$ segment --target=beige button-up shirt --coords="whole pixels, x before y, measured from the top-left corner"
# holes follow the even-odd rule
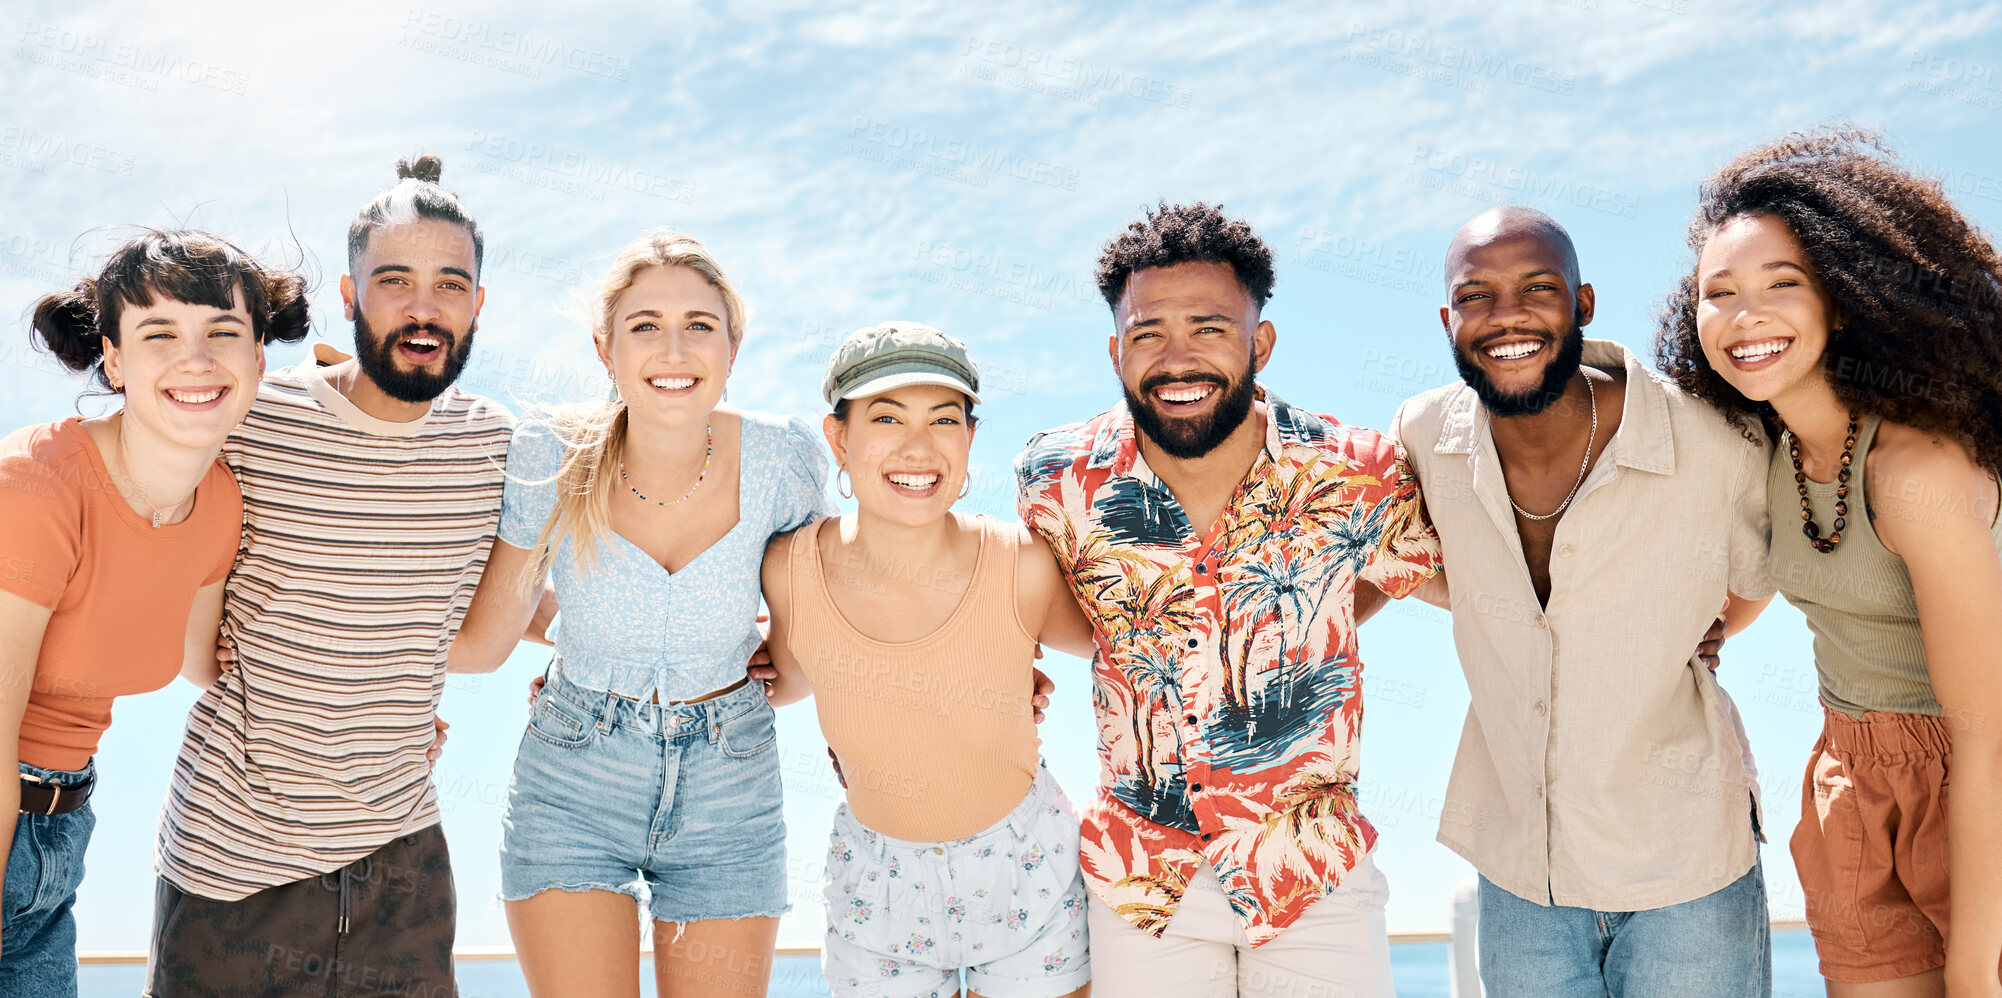
[[[1617,342],[1587,339],[1583,363],[1606,370],[1625,368],[1626,386],[1622,423],[1557,526],[1551,552],[1549,604],[1538,605],[1484,406],[1462,383],[1438,388],[1405,401],[1390,432],[1403,443],[1442,544],[1457,650],[1472,694],[1437,836],[1496,885],[1526,900],[1605,911],[1634,911],[1688,902],[1725,887],[1746,873],[1757,859],[1758,785],[1754,763],[1735,704],[1692,651],[1731,593],[1758,600],[1774,592],[1767,575],[1766,447],[1751,442],[1712,408],[1650,371]]]

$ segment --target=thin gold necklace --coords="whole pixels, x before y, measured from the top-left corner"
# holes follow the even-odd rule
[[[152,527],[159,528],[165,526],[165,520],[170,514],[194,495],[193,491],[183,498],[164,508],[156,505],[135,473],[123,427],[126,415],[121,413],[118,428],[118,436],[121,456],[128,481],[139,494],[139,498],[149,507]]]

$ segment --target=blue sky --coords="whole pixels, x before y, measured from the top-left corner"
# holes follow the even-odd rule
[[[1978,3],[1731,4],[1684,0],[1482,3],[1161,5],[1127,14],[1074,3],[985,12],[947,3],[622,5],[594,13],[530,2],[260,7],[27,1],[0,19],[0,301],[13,303],[0,345],[0,422],[9,428],[76,412],[79,385],[29,348],[18,310],[102,261],[109,226],[186,224],[216,230],[280,263],[303,254],[319,276],[317,338],[349,344],[336,293],[346,222],[388,180],[396,157],[428,149],[487,230],[486,304],[468,388],[508,400],[576,398],[603,390],[579,314],[610,253],[646,227],[674,225],[710,244],[757,309],[729,394],[743,407],[817,417],[820,370],[833,344],[850,329],[893,317],[928,321],[968,341],[986,376],[973,490],[961,507],[1012,517],[1008,461],[1031,431],[1096,414],[1117,396],[1104,350],[1110,320],[1089,276],[1101,243],[1156,199],[1219,201],[1260,229],[1278,256],[1276,359],[1263,380],[1290,400],[1359,425],[1385,426],[1401,399],[1454,377],[1437,319],[1443,246],[1456,225],[1493,202],[1545,208],[1572,231],[1600,306],[1592,331],[1650,355],[1655,305],[1690,260],[1682,239],[1700,179],[1740,148],[1798,127],[1846,120],[1882,130],[1914,166],[1937,175],[1977,224],[2002,225],[2002,10]],[[1380,829],[1393,929],[1444,928],[1451,888],[1472,872],[1432,837],[1467,698],[1442,611],[1399,604],[1362,631],[1367,673],[1363,804]],[[122,702],[100,756],[99,824],[78,915],[84,950],[143,950],[151,910],[151,834],[191,689],[182,684]],[[438,774],[458,872],[462,946],[506,944],[496,893],[499,810],[540,654],[522,651],[497,675],[453,678],[442,709],[454,732]],[[1783,604],[1727,647],[1722,677],[1745,715],[1772,823],[1765,858],[1775,915],[1798,915],[1801,898],[1784,845],[1799,809],[1799,771],[1819,724],[1807,630]],[[836,797],[809,705],[781,711],[794,908],[783,941],[818,939],[820,854]],[[1083,663],[1053,655],[1058,694],[1044,731],[1046,757],[1075,799],[1092,792],[1095,762]]]

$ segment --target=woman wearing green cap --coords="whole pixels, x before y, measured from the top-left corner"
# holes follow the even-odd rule
[[[1046,998],[1087,994],[1090,977],[1084,891],[1078,863],[1078,820],[1062,790],[1040,762],[1031,701],[1031,673],[1038,643],[1081,655],[1091,654],[1091,629],[1059,575],[1049,548],[1018,525],[951,511],[966,481],[979,379],[962,343],[926,325],[894,321],[855,332],[835,351],[822,391],[833,408],[822,429],[857,503],[856,513],[814,523],[772,542],[763,565],[764,594],[772,614],[769,648],[779,672],[771,698],[776,705],[811,695],[848,789],[829,841],[824,969],[833,995],[922,995],[958,991],[963,970],[970,994]]]

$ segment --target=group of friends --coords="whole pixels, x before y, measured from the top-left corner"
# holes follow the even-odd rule
[[[613,386],[608,400],[508,409],[458,388],[483,305],[481,229],[427,156],[408,161],[350,225],[340,295],[355,345],[267,373],[265,346],[308,336],[307,281],[201,231],[145,231],[115,251],[98,274],[35,304],[34,335],[121,402],[109,415],[26,426],[0,444],[0,745],[15,747],[21,781],[0,787],[0,995],[76,995],[74,903],[92,827],[93,756],[117,698],[186,678],[198,686],[159,822],[147,996],[453,995],[454,889],[432,767],[446,672],[492,672],[526,639],[555,645],[516,755],[503,814],[501,897],[528,991],[537,996],[637,995],[646,920],[660,995],[764,994],[789,884],[774,708],[810,696],[846,791],[828,840],[823,971],[836,996],[1391,995],[1377,833],[1357,803],[1364,686],[1357,628],[1392,597],[1447,607],[1471,700],[1441,812],[1439,839],[1479,870],[1479,972],[1492,996],[1770,996],[1771,958],[1759,783],[1741,718],[1716,676],[1720,646],[1781,591],[1808,619],[1825,725],[1808,758],[1792,851],[1829,994],[2002,996],[2002,522],[2002,259],[1941,192],[1866,135],[1822,129],[1745,151],[1702,185],[1685,274],[1660,312],[1655,371],[1618,342],[1585,338],[1597,304],[1568,234],[1546,214],[1514,206],[1481,212],[1451,237],[1440,318],[1462,380],[1408,399],[1382,434],[1286,402],[1257,379],[1275,355],[1272,252],[1249,225],[1208,204],[1158,205],[1105,244],[1097,268],[1122,398],[1097,417],[1034,435],[1016,460],[1019,525],[952,510],[966,485],[981,379],[965,343],[920,322],[858,329],[829,358],[820,427],[722,401],[749,313],[712,252],[687,234],[653,230],[620,249],[594,302],[590,338]],[[1101,779],[1080,812],[1041,763],[1042,645],[1089,659]]]

